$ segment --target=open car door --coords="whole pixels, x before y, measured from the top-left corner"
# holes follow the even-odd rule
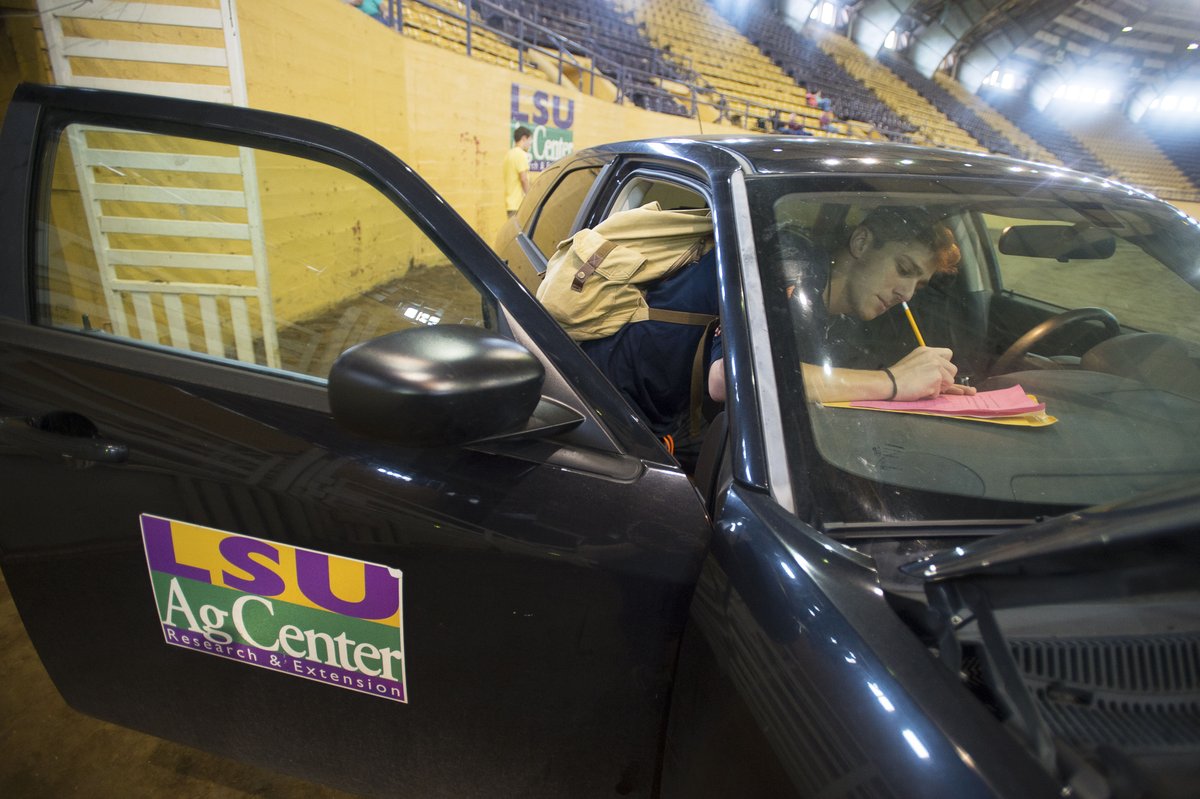
[[[320,124],[242,108],[72,89],[22,87],[8,110],[0,153],[0,476],[5,488],[0,561],[23,621],[54,684],[74,708],[115,723],[350,790],[396,795],[647,796],[654,789],[675,654],[710,529],[695,490],[589,363],[465,223],[399,159],[354,134]],[[325,376],[343,349],[388,334],[438,325],[477,329],[532,353],[546,373],[541,395],[577,417],[565,432],[424,448],[350,433],[331,416]],[[429,420],[397,417],[377,422],[401,430]]]

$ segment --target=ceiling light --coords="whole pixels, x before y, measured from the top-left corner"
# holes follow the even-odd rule
[[[1125,33],[1130,32],[1134,29],[1133,28],[1132,26],[1126,26],[1122,28],[1122,32]]]
[[[1193,42],[1188,45],[1186,49],[1191,50],[1195,50],[1200,48],[1200,43]]]

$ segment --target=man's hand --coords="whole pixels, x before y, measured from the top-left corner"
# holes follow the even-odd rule
[[[889,368],[895,377],[897,391],[894,400],[909,401],[929,398],[944,394],[970,395],[976,393],[975,388],[954,383],[957,367],[951,362],[952,350],[944,348],[919,347]]]

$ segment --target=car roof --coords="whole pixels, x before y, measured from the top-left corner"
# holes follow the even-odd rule
[[[708,135],[668,137],[622,142],[590,148],[580,153],[617,152],[680,159],[710,169],[735,162],[750,174],[900,175],[1022,180],[1038,183],[1067,177],[1086,184],[1089,189],[1111,188],[1145,197],[1154,196],[1111,179],[1087,174],[1066,167],[983,153],[885,142],[861,141],[805,136],[769,135]]]

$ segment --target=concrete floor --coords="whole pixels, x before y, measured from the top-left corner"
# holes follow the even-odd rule
[[[242,797],[268,797],[283,799],[348,799],[352,795],[327,789],[102,722],[78,713],[66,705],[47,676],[20,621],[6,583],[0,575],[0,797],[7,799],[106,799],[175,798],[234,799]]]

